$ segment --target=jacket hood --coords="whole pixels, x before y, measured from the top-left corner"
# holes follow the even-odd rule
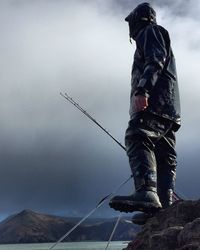
[[[142,29],[150,23],[156,23],[156,13],[155,11],[149,3],[142,3],[137,6],[125,19],[129,24],[129,34],[131,38],[135,39],[140,30]]]

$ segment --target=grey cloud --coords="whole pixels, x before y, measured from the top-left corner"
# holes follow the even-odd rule
[[[0,115],[1,119],[0,134],[0,157],[1,161],[0,190],[1,217],[25,208],[30,208],[38,211],[69,215],[82,215],[92,208],[104,196],[112,190],[122,181],[130,175],[128,160],[124,152],[100,130],[59,95],[59,91],[68,91],[74,98],[123,143],[124,135],[128,120],[130,81],[130,72],[134,48],[128,41],[128,29],[126,24],[123,20],[125,15],[131,10],[133,1],[17,1],[1,1],[0,12],[0,26],[2,37],[0,41],[0,83]],[[197,197],[199,151],[200,145],[198,140],[199,134],[198,95],[199,91],[198,78],[198,65],[200,54],[198,43],[200,36],[198,32],[199,20],[193,18],[200,5],[194,6],[191,1],[151,1],[156,7],[159,23],[169,29],[177,62],[182,101],[183,127],[177,135],[177,147],[179,164],[177,178],[177,187],[189,197]],[[106,204],[97,214],[104,216],[113,214]],[[120,192],[130,193],[132,189],[132,182]],[[184,11],[179,12],[181,3]],[[178,14],[185,11],[186,15]]]

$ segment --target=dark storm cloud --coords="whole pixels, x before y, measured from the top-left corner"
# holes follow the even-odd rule
[[[60,91],[68,91],[85,108],[123,143],[124,132],[127,125],[128,117],[130,82],[130,71],[134,48],[128,41],[128,29],[124,18],[139,1],[53,1],[26,1],[14,0],[12,1],[2,1],[0,5],[0,28],[2,36],[0,42],[0,80],[1,84],[0,99],[0,108],[1,124],[0,128],[1,168],[0,180],[1,216],[27,208],[39,211],[67,215],[82,215],[92,208],[104,196],[130,175],[127,158],[123,150],[114,143],[98,128],[58,95]],[[199,4],[193,6],[191,1],[150,1],[155,5],[159,23],[168,28],[170,32],[173,46],[177,61],[182,102],[183,126],[178,134],[177,145],[179,164],[177,178],[177,186],[186,196],[197,197],[198,169],[200,143],[196,139],[199,135],[198,129],[200,120],[196,110],[199,105],[198,100],[199,85],[198,80],[200,50],[199,45],[200,35],[198,31],[199,20],[194,18],[199,9]],[[111,210],[106,206],[97,213],[103,216],[112,214]],[[132,182],[123,190],[126,194],[131,190]],[[188,165],[192,173],[188,174]],[[187,183],[193,183],[190,187]]]

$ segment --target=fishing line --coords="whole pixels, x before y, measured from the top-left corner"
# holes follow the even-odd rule
[[[93,209],[83,218],[72,228],[65,234],[55,243],[49,248],[49,250],[53,249],[55,246],[61,242],[68,236],[82,223],[90,216],[100,207],[106,202],[106,200],[110,198],[114,195],[133,177],[132,175],[129,177],[113,190],[113,192],[112,192],[104,197],[104,198],[101,199],[94,209]]]
[[[112,240],[114,234],[120,221],[122,214],[121,212],[120,215],[119,215],[114,227],[109,239],[106,247],[105,250],[107,250],[110,244],[110,243]]]

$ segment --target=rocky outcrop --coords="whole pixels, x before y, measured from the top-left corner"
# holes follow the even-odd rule
[[[148,220],[146,224],[143,226],[141,231],[132,242],[130,242],[126,250],[200,250],[200,200],[196,201],[180,201],[182,200],[176,202],[170,207],[157,213],[155,216]]]

